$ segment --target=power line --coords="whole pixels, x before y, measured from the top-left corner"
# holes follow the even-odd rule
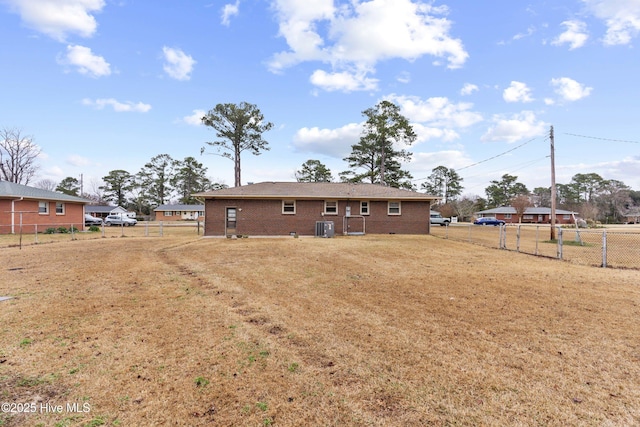
[[[507,154],[518,149],[531,142],[537,139],[538,138],[533,138],[511,149],[499,154],[481,161],[472,164],[461,168],[459,168],[455,171],[458,171],[466,169],[486,162],[502,156]]]
[[[466,166],[461,168],[455,169],[456,172],[459,171],[470,168],[474,166],[478,165],[503,156],[520,148],[537,139],[538,138],[533,138],[511,149],[491,157],[472,164]],[[424,178],[420,178],[411,180],[414,182],[428,179],[428,177]]]
[[[589,136],[575,134],[569,133],[565,133],[563,134],[567,135],[584,138],[600,140],[606,141],[617,142],[631,143],[640,144],[640,141],[625,140],[615,139],[606,138]]]

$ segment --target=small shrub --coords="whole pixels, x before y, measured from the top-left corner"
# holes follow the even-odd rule
[[[93,418],[87,425],[87,427],[97,427],[105,424],[105,422],[104,417],[100,416]]]
[[[209,380],[201,376],[199,378],[198,376],[195,380],[196,387],[204,387],[208,385],[209,384]]]
[[[93,225],[91,226],[90,226],[88,230],[91,232],[98,232],[100,231],[100,227],[96,226],[97,225]]]
[[[56,229],[51,227],[52,228],[47,228],[44,233],[45,234],[54,234],[56,233]]]
[[[56,231],[59,233],[64,234],[70,233],[69,232],[69,230],[65,227],[58,227]]]
[[[68,230],[73,233],[77,233],[79,231],[77,227],[73,226]]]

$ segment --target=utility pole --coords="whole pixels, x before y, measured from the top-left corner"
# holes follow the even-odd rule
[[[550,152],[551,164],[551,198],[550,233],[550,238],[552,241],[556,239],[556,194],[555,169],[555,159],[554,136],[554,129],[552,125],[550,128],[550,146],[551,154]]]

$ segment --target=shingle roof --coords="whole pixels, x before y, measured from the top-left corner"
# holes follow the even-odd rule
[[[5,181],[0,181],[0,197],[7,198],[20,198],[44,200],[50,200],[83,203],[89,203],[90,200],[75,196],[67,195],[63,193],[41,189],[11,182]]]
[[[482,214],[518,214],[515,208],[511,206],[503,206],[496,208],[490,209],[477,212],[475,213]],[[544,214],[549,215],[552,210],[548,207],[529,207],[525,209],[524,214],[536,215],[540,215]],[[577,212],[569,211],[560,209],[556,209],[556,214],[577,214]]]
[[[176,204],[167,204],[163,205],[160,205],[153,210],[155,211],[204,211],[204,205],[198,205]]]
[[[101,205],[89,205],[85,207],[85,211],[88,213],[123,213],[127,210],[119,206]]]
[[[402,189],[375,184],[361,183],[334,183],[318,182],[314,183],[296,182],[264,182],[194,194],[194,196],[206,199],[225,198],[247,198],[256,199],[273,198],[280,199],[284,198],[307,199],[325,199],[329,198],[344,199],[420,200],[437,200],[439,197]]]

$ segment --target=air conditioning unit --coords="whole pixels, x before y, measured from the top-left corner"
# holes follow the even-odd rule
[[[317,237],[330,238],[334,237],[335,230],[334,221],[317,221],[315,229],[315,236]]]

